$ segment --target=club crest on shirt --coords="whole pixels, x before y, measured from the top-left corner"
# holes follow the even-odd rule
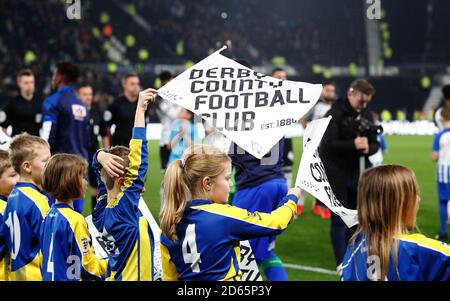
[[[81,240],[81,250],[83,255],[87,255],[89,252],[89,245],[90,239],[87,237],[82,237]]]
[[[86,108],[84,106],[76,104],[73,104],[72,107],[72,112],[75,119],[75,120],[79,120],[82,121],[86,118],[87,114]]]
[[[41,123],[42,121],[42,114],[38,113],[35,115],[35,122],[37,123]]]
[[[257,218],[260,220],[262,220],[261,216],[260,216],[259,212],[251,212],[247,211],[247,215],[250,216]]]

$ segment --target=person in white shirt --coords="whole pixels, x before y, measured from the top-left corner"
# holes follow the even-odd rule
[[[435,122],[438,127],[439,131],[441,131],[445,128],[443,124],[442,115],[442,110],[444,106],[441,106],[436,110],[435,115]],[[444,99],[444,104],[450,105],[450,84],[449,84],[442,86],[442,92]],[[447,207],[448,216],[450,217],[450,210],[450,206]],[[450,218],[447,220],[447,224],[450,225]]]
[[[439,131],[442,131],[444,128],[441,113],[443,106],[442,106],[438,108],[435,113],[435,122],[439,129]],[[450,106],[450,84],[446,85],[445,85],[442,87],[442,91],[445,103],[443,104],[449,104]]]

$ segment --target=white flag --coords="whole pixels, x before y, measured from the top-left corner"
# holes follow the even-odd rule
[[[309,123],[304,133],[303,140],[303,152],[298,172],[297,174],[296,185],[308,192],[328,207],[331,211],[340,216],[347,226],[348,227],[352,227],[358,223],[357,210],[351,210],[343,207],[334,195],[326,175],[324,167],[318,155],[317,149],[331,119],[331,115],[330,117],[314,120]]]
[[[220,54],[224,47],[185,71],[158,90],[159,95],[165,99],[184,107],[198,115],[220,131],[243,149],[259,159],[269,152],[272,148],[300,118],[308,112],[318,100],[322,90],[322,85],[291,81],[287,80],[283,81],[254,71]]]
[[[149,223],[154,240],[153,261],[154,268],[153,279],[155,281],[162,281],[163,279],[162,264],[160,246],[160,229],[154,218],[142,197],[141,197],[139,201],[138,207],[141,213],[148,222]],[[102,258],[108,258],[109,251],[103,239],[101,234],[98,230],[93,223],[92,219],[92,215],[90,215],[84,219],[88,222],[88,227],[92,240],[92,244],[95,253],[97,257]]]

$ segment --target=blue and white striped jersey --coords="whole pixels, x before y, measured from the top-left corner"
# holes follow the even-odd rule
[[[439,153],[439,157],[437,163],[437,181],[440,183],[450,183],[450,128],[446,128],[434,136],[433,151]]]
[[[44,220],[41,229],[41,235],[40,244],[42,252],[42,277],[44,281],[68,281],[91,280],[100,280],[104,277],[106,270],[107,260],[101,260],[95,256],[93,248],[91,244],[91,238],[88,230],[87,223],[82,215],[77,212],[67,204],[58,203],[53,205]]]

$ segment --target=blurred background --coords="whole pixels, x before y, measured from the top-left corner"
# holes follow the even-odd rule
[[[276,1],[268,0],[199,0],[193,1],[171,0],[137,0],[129,1],[79,0],[80,15],[71,16],[68,9],[78,1],[52,0],[39,1],[21,0],[12,1],[0,0],[0,104],[16,93],[15,76],[18,70],[25,67],[31,68],[36,76],[37,91],[45,96],[51,92],[50,82],[52,69],[59,60],[69,59],[82,66],[83,78],[95,86],[95,102],[108,103],[121,91],[120,74],[129,71],[138,71],[145,86],[159,86],[156,77],[163,69],[178,73],[227,43],[234,57],[247,59],[258,71],[269,73],[275,65],[285,67],[291,80],[321,82],[329,78],[337,83],[338,94],[342,94],[355,77],[364,76],[369,78],[377,90],[371,109],[380,113],[383,120],[431,120],[433,112],[441,100],[440,94],[430,92],[450,81],[450,42],[449,35],[450,19],[445,16],[450,8],[450,2],[442,0],[410,0],[380,1],[380,9],[370,1],[360,0],[333,1],[329,0]]]

